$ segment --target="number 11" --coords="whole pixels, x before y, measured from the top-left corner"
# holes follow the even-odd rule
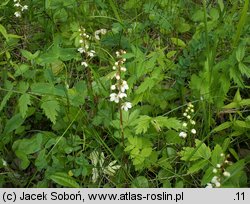
[[[236,193],[237,199],[238,200],[242,200],[240,199],[244,200],[244,196],[245,198],[244,193],[244,192],[241,193],[239,192]]]

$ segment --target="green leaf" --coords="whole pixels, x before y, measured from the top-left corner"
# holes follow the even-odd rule
[[[213,129],[212,132],[216,133],[217,132],[227,129],[232,126],[232,122],[226,121],[228,122],[225,122]]]
[[[196,139],[195,141],[196,147],[194,148],[188,147],[184,147],[182,151],[180,152],[181,158],[181,160],[188,161],[194,161],[200,159],[204,159],[208,160],[211,156],[211,151],[209,147],[208,147],[203,143],[200,140]]]
[[[144,157],[149,157],[152,151],[152,148],[150,147],[146,148],[143,148],[140,154]]]
[[[151,121],[151,117],[144,115],[142,116],[140,116],[140,118],[136,120],[135,121],[134,123],[136,124],[135,131],[136,134],[146,133]]]
[[[59,103],[54,99],[49,100],[48,98],[47,100],[46,100],[41,104],[41,108],[44,110],[45,114],[51,121],[52,122],[55,124],[56,122],[56,118],[58,114],[58,112],[60,109]]]
[[[154,118],[151,120],[155,122],[153,123],[158,123],[160,127],[165,127],[169,129],[173,129],[177,130],[181,129],[182,126],[180,121],[178,119],[174,118],[169,118],[161,116],[159,116]]]
[[[28,109],[28,105],[31,105],[30,95],[26,93],[24,94],[19,98],[18,103],[19,109],[21,114],[24,119],[25,117]]]
[[[56,96],[66,97],[65,93],[65,89],[64,91],[63,89],[58,87],[54,87],[54,85],[49,83],[35,83],[31,85],[31,88],[32,92],[39,94],[53,95]]]
[[[35,165],[40,172],[41,170],[46,168],[48,166],[46,158],[46,150],[44,149],[40,151],[35,161]]]
[[[224,5],[223,0],[218,0],[218,3],[221,11],[222,13],[224,9]]]
[[[37,51],[33,54],[30,52],[26,50],[21,50],[21,53],[23,56],[24,57],[28,60],[33,60],[38,57],[38,56],[40,52],[41,51]]]
[[[77,188],[81,187],[79,185],[74,178],[71,177],[67,174],[63,172],[57,172],[53,174],[50,177],[48,177],[56,183],[62,186],[67,187],[73,188]]]
[[[7,41],[9,39],[8,36],[7,32],[5,28],[1,23],[0,26],[0,32],[4,37]]]
[[[241,62],[243,59],[245,55],[245,45],[244,44],[240,44],[237,50],[236,51],[236,58],[238,62]]]
[[[13,144],[12,149],[15,151],[19,150],[17,151],[23,152],[28,155],[28,154],[32,154],[37,152],[41,150],[43,139],[43,135],[40,133],[39,133],[28,139],[22,139],[16,140]]]
[[[29,159],[28,158],[26,153],[25,155],[25,152],[17,150],[16,149],[15,153],[17,157],[21,160],[20,164],[20,168],[23,170],[27,169],[30,163]]]
[[[28,64],[20,64],[22,65],[18,65],[16,70],[14,74],[14,77],[17,77],[22,75],[28,71],[30,67]]]
[[[11,95],[14,93],[12,91],[8,91],[10,92],[6,92],[8,93],[6,94],[1,102],[0,107],[0,113],[2,111],[8,101],[11,97]]]
[[[140,177],[136,177],[132,182],[132,183],[131,187],[134,188],[148,188],[149,186],[149,184],[147,178],[143,176],[138,176]]]
[[[201,181],[201,185],[206,185],[206,184],[211,182],[212,178],[214,177],[213,168],[214,167],[211,167],[207,169]]]
[[[239,161],[239,157],[235,150],[233,148],[229,148],[229,151],[237,161]]]
[[[249,79],[250,77],[250,68],[245,65],[245,64],[241,62],[237,65],[239,65],[239,69],[241,73],[241,74],[246,75]]]
[[[9,120],[7,122],[4,130],[4,134],[7,134],[15,130],[21,126],[24,121],[24,120],[20,113],[18,113]]]
[[[243,100],[239,102],[240,106],[250,106],[250,99],[243,99]]]
[[[144,93],[145,91],[149,91],[154,87],[156,83],[155,79],[151,78],[146,78],[144,82],[141,83],[141,84],[136,91],[136,94]]]
[[[195,162],[189,169],[187,173],[190,174],[192,174],[197,172],[202,169],[209,163],[208,160],[202,160]]]
[[[172,43],[183,48],[187,47],[186,46],[185,42],[180,39],[176,38],[171,38]]]
[[[223,150],[221,146],[217,144],[212,152],[211,161],[214,167],[218,164],[222,165],[222,164],[224,161],[224,157],[220,155],[225,153],[223,151]]]

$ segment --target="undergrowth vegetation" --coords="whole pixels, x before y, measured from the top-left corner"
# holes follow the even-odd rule
[[[7,187],[180,187],[202,188],[207,187],[249,187],[250,159],[250,45],[250,31],[249,0],[82,0],[1,0],[0,5],[0,187]]]

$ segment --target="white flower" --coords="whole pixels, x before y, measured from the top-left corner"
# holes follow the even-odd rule
[[[116,66],[113,66],[112,69],[115,70],[117,69]]]
[[[88,64],[85,62],[81,62],[81,65],[85,66],[83,67],[88,67]]]
[[[191,132],[192,134],[196,134],[196,130],[195,129],[191,129]]]
[[[85,50],[84,48],[78,48],[78,52],[82,53],[86,51]]]
[[[216,187],[220,187],[221,186],[220,182],[216,182],[215,185]]]
[[[110,101],[114,101],[115,103],[119,103],[119,98],[117,94],[115,93],[111,93],[110,96]]]
[[[118,95],[118,97],[122,99],[122,98],[127,97],[127,94],[125,93],[119,92]]]
[[[84,42],[81,38],[81,40],[79,40],[79,43],[83,43]]]
[[[187,133],[185,132],[180,132],[179,136],[185,138],[187,137]]]
[[[100,39],[99,35],[95,33],[95,35],[94,35],[96,40],[100,40]]]
[[[213,170],[213,173],[217,173],[217,169],[215,167]]]
[[[223,157],[225,156],[224,153],[221,153],[220,156]]]
[[[185,121],[182,125],[183,127],[187,127],[187,123]]]
[[[194,107],[192,103],[190,101],[188,104],[188,107],[193,108]]]
[[[190,120],[190,122],[193,126],[194,125],[197,123],[193,120]]]
[[[192,112],[194,112],[194,109],[189,110]]]
[[[111,90],[115,90],[116,89],[116,85],[111,85]]]
[[[123,103],[123,105],[121,107],[123,110],[128,111],[128,109],[132,108],[132,104],[130,102],[127,102]]]
[[[126,81],[123,81],[121,86],[120,89],[121,87],[121,92],[124,92],[129,89],[128,85]]]
[[[214,182],[214,184],[218,182],[218,177],[216,176],[214,176],[211,181],[213,184]]]
[[[186,118],[187,114],[188,113],[183,113],[183,117],[184,115]]]
[[[6,167],[7,166],[7,162],[3,159],[2,160],[2,165]]]
[[[191,116],[189,115],[186,116],[188,117],[186,118],[191,119]]]
[[[85,46],[86,51],[87,50],[89,49],[89,45],[87,43]]]
[[[18,11],[17,10],[14,14],[17,18],[20,17],[21,17],[21,13]]]
[[[116,51],[116,56],[119,57],[120,57],[120,52],[118,51]]]
[[[221,167],[221,164],[217,164],[216,167],[219,168]]]
[[[115,78],[118,80],[120,80],[120,75],[117,73],[116,72]]]
[[[207,186],[204,188],[213,188],[213,185],[211,183],[207,183]]]
[[[23,11],[28,9],[28,6],[26,5],[24,5],[21,10]]]
[[[231,174],[229,172],[225,171],[224,173],[223,171],[223,175],[226,177],[230,177]]]
[[[115,66],[118,66],[119,64],[119,62],[115,62]]]
[[[120,67],[121,71],[126,72],[127,68],[126,70],[126,67],[121,67],[121,69]]]
[[[93,57],[94,57],[95,53],[95,51],[93,50],[91,50],[88,52],[88,56]]]
[[[20,3],[16,3],[15,5],[14,3],[14,7],[20,7],[22,5]]]
[[[108,32],[107,31],[106,29],[100,29],[101,34],[104,35]]]

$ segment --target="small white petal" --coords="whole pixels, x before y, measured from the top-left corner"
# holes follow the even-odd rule
[[[183,127],[187,127],[187,123],[185,121],[182,125]]]
[[[196,134],[196,130],[195,129],[191,129],[191,132],[192,134]]]

